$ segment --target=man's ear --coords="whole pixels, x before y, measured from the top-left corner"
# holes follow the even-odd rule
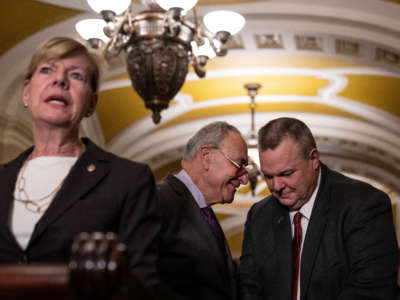
[[[313,168],[316,169],[319,167],[319,157],[320,159],[319,151],[315,148],[313,148],[310,153],[310,159],[312,160]]]
[[[209,170],[211,162],[211,149],[207,146],[202,146],[200,149],[199,154],[202,165],[205,170]]]

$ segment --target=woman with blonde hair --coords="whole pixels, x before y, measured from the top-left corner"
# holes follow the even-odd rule
[[[23,104],[32,117],[33,146],[22,153],[15,159],[0,167],[0,263],[59,262],[69,261],[71,242],[80,232],[114,232],[127,247],[132,271],[147,286],[158,285],[158,275],[156,265],[158,254],[155,240],[159,230],[159,226],[154,199],[154,179],[149,166],[124,159],[101,149],[88,139],[79,137],[79,127],[83,118],[90,116],[94,113],[97,101],[99,78],[99,67],[97,61],[84,45],[70,38],[64,37],[56,37],[48,40],[39,47],[33,56],[26,75],[23,87]]]

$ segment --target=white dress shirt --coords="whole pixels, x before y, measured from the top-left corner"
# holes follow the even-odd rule
[[[15,187],[14,194],[14,198],[26,200],[28,194],[30,200],[40,199],[42,197],[48,195],[59,186],[68,174],[72,166],[74,165],[78,158],[74,157],[42,156],[30,160],[25,163],[25,167],[21,168]],[[36,224],[42,216],[54,197],[56,193],[43,200],[43,209],[39,212],[32,212],[22,203],[18,201],[14,201],[10,218],[10,228],[21,248],[26,249]],[[18,184],[22,184],[26,192],[26,194],[19,192],[18,188]],[[25,185],[21,181],[21,175],[25,176]]]

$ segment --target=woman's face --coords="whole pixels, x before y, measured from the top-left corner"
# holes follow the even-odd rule
[[[32,77],[32,79],[24,81],[23,98],[24,103],[28,105],[35,125],[43,125],[68,128],[78,128],[83,116],[89,116],[94,112],[97,99],[90,86],[89,69],[89,62],[87,57],[83,54],[79,54],[69,57],[40,62]]]

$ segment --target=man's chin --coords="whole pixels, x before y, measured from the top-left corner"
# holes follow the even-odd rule
[[[223,199],[222,203],[220,204],[229,204],[233,202],[234,198],[233,196],[230,200],[230,198],[228,199]]]
[[[296,203],[296,201],[290,198],[280,197],[276,197],[282,205],[286,206],[290,208],[292,206]]]

